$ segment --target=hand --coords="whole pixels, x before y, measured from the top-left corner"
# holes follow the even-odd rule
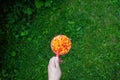
[[[59,64],[59,58],[57,57],[52,57],[49,62],[48,69],[48,79],[51,80],[60,80],[61,74],[61,70]]]

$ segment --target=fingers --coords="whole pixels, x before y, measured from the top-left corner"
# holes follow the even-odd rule
[[[49,62],[49,67],[55,68],[59,68],[59,63],[61,63],[61,59],[58,58],[60,57],[52,57]]]
[[[60,69],[60,63],[64,62],[58,57],[52,57],[49,62],[48,69],[48,70],[52,69],[53,70],[58,69],[56,70]]]
[[[63,61],[60,57],[59,59],[59,63],[60,65]]]
[[[49,67],[54,67],[55,63],[54,65],[54,57],[52,57],[49,62]]]
[[[55,59],[55,67],[58,68],[59,68],[59,57],[55,57],[54,61]]]

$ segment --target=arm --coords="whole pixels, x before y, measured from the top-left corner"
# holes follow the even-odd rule
[[[48,69],[48,80],[60,80],[61,74],[61,70],[59,64],[59,58],[57,57],[52,57],[49,62]]]

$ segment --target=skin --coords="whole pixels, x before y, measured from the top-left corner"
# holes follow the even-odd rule
[[[52,57],[49,62],[48,69],[48,80],[60,80],[61,75],[61,71],[59,63],[59,58],[57,57]]]

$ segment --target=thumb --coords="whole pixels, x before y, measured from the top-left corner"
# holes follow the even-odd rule
[[[59,57],[55,57],[55,64],[56,68],[59,68]]]

